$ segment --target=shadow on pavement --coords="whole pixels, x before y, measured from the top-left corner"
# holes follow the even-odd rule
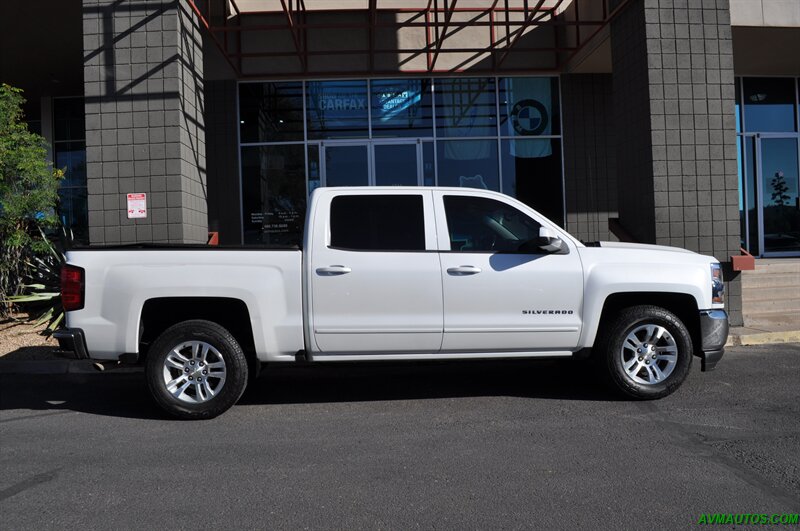
[[[572,361],[521,361],[436,362],[318,366],[268,367],[248,388],[239,404],[255,405],[436,399],[441,398],[506,396],[542,399],[607,401],[620,399],[604,385],[590,364]],[[142,373],[109,373],[92,374],[34,375],[0,375],[0,410],[76,411],[99,415],[134,418],[161,419],[166,418],[151,399]]]

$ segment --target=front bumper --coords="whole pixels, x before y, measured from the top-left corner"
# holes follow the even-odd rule
[[[729,330],[729,325],[727,313],[723,310],[704,310],[700,312],[700,328],[701,350],[699,355],[701,358],[701,370],[705,372],[713,369],[722,357],[724,353],[724,346],[727,342]]]
[[[56,330],[53,335],[57,340],[59,344],[59,349],[56,353],[62,356],[75,359],[88,359],[89,357],[83,331],[77,328],[68,328],[64,329]]]

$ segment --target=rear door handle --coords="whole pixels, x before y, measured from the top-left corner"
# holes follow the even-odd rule
[[[334,276],[346,274],[352,272],[351,268],[341,265],[334,265],[326,267],[321,267],[316,269],[317,274],[323,276]]]
[[[461,276],[472,275],[480,273],[482,270],[476,266],[466,265],[456,267],[448,268],[447,271],[450,275]]]

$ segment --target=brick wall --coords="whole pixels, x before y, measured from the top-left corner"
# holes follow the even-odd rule
[[[734,83],[730,15],[727,0],[633,0],[612,24],[612,41],[614,104],[618,127],[619,212],[622,225],[640,241],[677,246],[715,256],[724,263],[739,252],[739,230],[737,160],[735,138]],[[741,291],[739,279],[728,269],[728,305],[732,323],[741,324]]]
[[[608,228],[608,217],[617,217],[616,134],[612,101],[612,79],[610,74],[573,74],[561,76],[561,88],[563,116],[564,167],[567,216],[567,229],[582,241],[616,241]]]
[[[206,242],[205,146],[203,118],[202,43],[200,31],[184,2],[144,0],[127,3],[109,0],[83,0],[84,81],[90,244],[107,244],[149,241],[164,242]],[[125,193],[148,193],[148,215],[146,219],[132,220],[127,218]]]

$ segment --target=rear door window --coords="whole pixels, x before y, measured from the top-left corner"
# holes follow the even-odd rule
[[[343,195],[333,198],[331,205],[331,236],[330,247],[338,249],[360,251],[425,251],[425,225],[423,210],[423,199],[421,195]]]

